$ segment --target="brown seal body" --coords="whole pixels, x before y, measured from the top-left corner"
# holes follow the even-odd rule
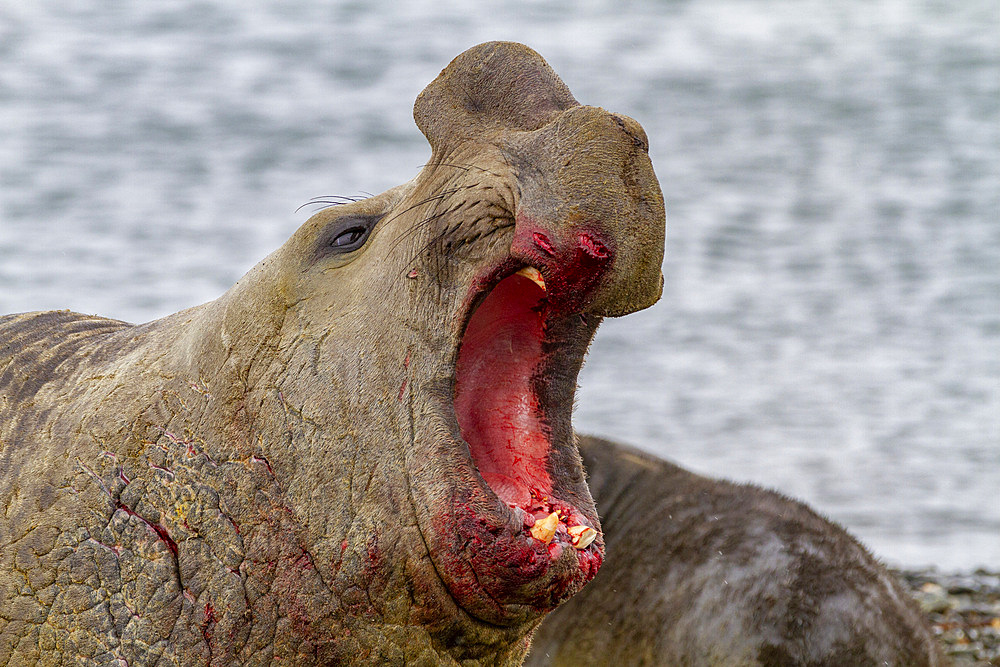
[[[0,317],[0,664],[186,665],[345,664],[520,664],[539,619],[595,576],[604,545],[569,423],[577,373],[600,318],[650,306],[662,290],[664,208],[641,128],[633,120],[578,103],[539,55],[522,45],[490,42],[459,55],[419,97],[413,114],[434,150],[430,161],[412,181],[370,199],[321,211],[217,300],[141,326],[61,311]],[[553,529],[543,534],[530,530],[544,517]]]
[[[598,438],[580,436],[580,450],[589,474],[589,484],[602,519],[607,552],[603,570],[580,594],[548,616],[536,634],[526,665],[603,665],[774,666],[787,665],[928,667],[946,664],[922,614],[891,574],[845,531],[798,502],[751,485],[740,485],[702,477],[645,453]]]

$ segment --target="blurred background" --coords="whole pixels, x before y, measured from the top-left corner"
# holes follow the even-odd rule
[[[139,322],[215,298],[309,217],[312,196],[376,193],[412,178],[430,154],[410,115],[414,97],[457,53],[482,40],[524,41],[544,55],[581,101],[631,115],[644,124],[669,211],[664,299],[648,311],[603,325],[582,377],[576,417],[578,428],[634,443],[702,473],[778,488],[843,523],[891,565],[1000,569],[1000,8],[994,0],[960,2],[715,0],[643,2],[282,1],[127,2],[0,0],[0,312],[66,308]]]

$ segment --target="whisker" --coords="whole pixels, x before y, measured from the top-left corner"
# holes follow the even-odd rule
[[[296,213],[306,206],[315,205],[321,206],[320,210],[324,208],[352,203],[362,200],[372,195],[369,194],[365,196],[354,196],[330,195],[315,197],[295,209]]]
[[[446,238],[459,230],[461,226],[453,228],[446,228],[411,255],[409,259],[405,264],[401,274],[409,270],[414,261],[420,256],[432,248],[435,244],[443,242]],[[516,221],[512,218],[507,217],[502,219],[507,221],[502,224],[498,224],[483,232],[476,234],[473,238],[480,241],[496,233],[516,226]],[[445,210],[434,214],[423,220],[414,227],[424,227],[430,222],[445,215],[451,211]],[[477,223],[487,218],[479,218],[475,222]],[[440,272],[440,266],[436,266],[436,270]],[[491,218],[498,221],[502,218]]]
[[[501,179],[502,176],[491,171],[490,170],[471,163],[464,164],[441,162],[429,162],[419,166],[421,167],[432,166],[441,166],[450,167],[467,171],[475,169]]]
[[[442,242],[449,232],[446,231],[439,234],[433,238],[415,253],[407,263],[407,267],[415,259],[419,256],[430,250],[435,244]],[[436,266],[436,272],[440,272],[440,266]]]
[[[432,196],[415,203],[381,224],[388,224],[400,216],[422,205],[427,204],[436,200],[441,200],[454,194],[463,188],[454,188],[443,191],[437,195]],[[399,243],[418,231],[425,224],[445,213],[446,211],[439,214],[432,215],[404,232],[396,241],[390,249],[391,252]]]
[[[433,222],[450,212],[449,210],[444,210],[433,214],[415,224],[411,228],[407,230],[396,239],[390,248],[390,252],[396,248],[401,242],[410,238],[418,231],[425,229]],[[431,246],[428,245],[413,254],[407,262],[407,267],[417,257]]]

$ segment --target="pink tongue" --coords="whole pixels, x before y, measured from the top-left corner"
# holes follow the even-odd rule
[[[551,481],[546,468],[549,440],[539,416],[539,406],[530,381],[541,360],[543,333],[543,318],[539,306],[545,292],[531,280],[519,275],[512,275],[500,282],[487,296],[474,313],[467,327],[459,353],[456,376],[455,406],[462,437],[469,445],[474,462],[483,478],[500,499],[510,505],[528,506],[531,502],[531,489],[547,495],[551,489]]]

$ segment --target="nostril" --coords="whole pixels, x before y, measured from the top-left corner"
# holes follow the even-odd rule
[[[555,252],[552,245],[547,236],[539,232],[534,232],[532,236],[534,243],[544,252],[550,256],[555,256]]]
[[[587,234],[580,234],[578,237],[580,246],[589,256],[596,258],[605,258],[609,256],[609,252],[604,244]]]

